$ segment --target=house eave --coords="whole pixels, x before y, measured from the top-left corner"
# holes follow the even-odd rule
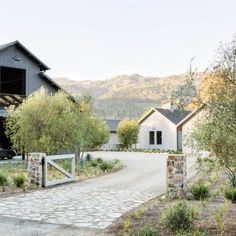
[[[204,103],[203,105],[199,107],[199,108],[192,112],[181,121],[177,124],[177,129],[179,129],[191,119],[203,109],[206,105]]]

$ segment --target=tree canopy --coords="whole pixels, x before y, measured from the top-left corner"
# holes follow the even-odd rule
[[[6,134],[11,140],[15,149],[22,151],[23,148],[26,153],[31,152],[45,152],[48,154],[54,154],[63,151],[68,151],[87,150],[101,144],[107,142],[108,132],[104,123],[92,115],[92,105],[88,97],[83,98],[77,104],[69,99],[67,94],[60,91],[53,95],[49,95],[45,89],[42,88],[25,99],[18,107],[9,107],[7,111],[9,115],[6,120]]]
[[[204,89],[207,97],[205,97],[201,94],[202,90],[193,98],[198,102],[205,105],[206,113],[206,117],[195,125],[195,128],[190,138],[194,139],[197,148],[201,150],[207,150],[214,154],[214,156],[218,162],[226,171],[230,180],[230,184],[234,187],[236,187],[236,37],[234,37],[232,41],[220,47],[218,51],[218,56],[210,73],[210,77],[201,83],[205,84]]]
[[[121,143],[124,148],[128,148],[132,147],[132,145],[137,143],[138,140],[139,126],[138,122],[135,120],[130,120],[126,118],[119,123],[117,133],[118,131],[118,136]]]

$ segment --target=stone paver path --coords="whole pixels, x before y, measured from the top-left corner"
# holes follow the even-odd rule
[[[102,157],[106,159],[120,159],[125,164],[125,168],[118,172],[114,173],[94,179],[90,179],[76,183],[26,194],[22,194],[17,196],[4,199],[0,199],[0,217],[12,217],[20,219],[37,221],[49,223],[70,225],[78,227],[101,228],[105,228],[118,218],[124,213],[138,206],[142,203],[152,198],[165,191],[166,169],[166,155],[160,154],[127,153],[115,152],[97,152],[92,155],[98,157]]]

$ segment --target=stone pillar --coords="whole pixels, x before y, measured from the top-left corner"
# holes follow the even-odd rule
[[[29,187],[36,187],[34,186],[42,187],[43,177],[43,171],[42,160],[45,155],[46,157],[46,154],[44,153],[30,153],[28,157],[28,164],[27,168],[28,176],[28,181]]]
[[[168,155],[167,164],[167,192],[169,197],[172,198],[182,198],[184,197],[186,192],[187,178],[186,158],[186,156],[181,154],[170,154]]]

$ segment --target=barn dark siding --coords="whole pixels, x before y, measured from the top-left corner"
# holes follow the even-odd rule
[[[10,140],[6,137],[4,123],[6,115],[5,107],[10,105],[15,102],[18,104],[22,102],[22,99],[41,88],[42,86],[47,89],[49,93],[53,94],[61,88],[48,77],[46,75],[42,76],[42,72],[43,72],[49,68],[24,47],[24,46],[17,41],[8,44],[0,46],[0,147],[5,148],[10,148],[11,144]]]
[[[55,93],[58,89],[47,81],[48,80],[45,80],[39,76],[40,71],[40,67],[33,59],[28,56],[21,50],[14,45],[12,46],[7,48],[1,51],[0,52],[0,66],[16,68],[20,69],[24,69],[26,72],[26,94],[27,96],[37,90],[42,86],[46,88],[50,93]],[[13,60],[16,56],[19,61]]]

